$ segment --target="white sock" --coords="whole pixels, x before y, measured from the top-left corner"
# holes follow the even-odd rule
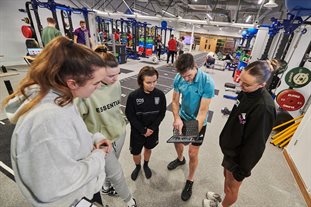
[[[133,199],[132,197],[127,203],[127,204],[129,207],[135,205],[136,204],[134,200]]]

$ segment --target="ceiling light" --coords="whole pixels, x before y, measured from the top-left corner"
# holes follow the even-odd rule
[[[149,14],[140,10],[136,9],[132,9],[133,11],[138,12],[142,14],[144,14],[149,15]]]
[[[264,3],[264,7],[271,8],[279,6],[275,3],[275,0],[269,0],[269,2],[265,4]]]
[[[250,15],[246,18],[246,22],[249,22],[252,16]]]
[[[208,14],[206,14],[209,19],[212,20],[213,19],[211,15],[207,13]]]
[[[166,14],[171,16],[176,17],[175,15],[168,12],[164,10],[161,11]]]

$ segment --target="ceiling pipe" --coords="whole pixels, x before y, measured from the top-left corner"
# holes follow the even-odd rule
[[[114,13],[112,13],[96,10],[92,10],[99,16],[106,17],[114,19],[127,18],[132,18],[143,21],[149,21],[147,20],[157,21],[161,21],[165,20],[166,21],[170,21],[178,23],[187,23],[191,24],[208,25],[215,25],[227,27],[234,27],[241,28],[239,27],[248,28],[252,28],[256,25],[254,24],[243,24],[241,23],[223,22],[210,21],[202,20],[184,19],[181,17],[171,18],[167,17],[157,16],[149,16],[137,14],[126,14],[118,12]]]
[[[234,19],[233,19],[236,23],[238,20],[238,16],[240,8],[240,0],[238,2],[238,3],[236,12],[234,16]]]

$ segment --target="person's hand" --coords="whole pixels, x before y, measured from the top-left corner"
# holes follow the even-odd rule
[[[95,148],[97,149],[101,149],[107,153],[111,152],[112,148],[112,144],[110,140],[106,139],[104,139],[99,142],[95,144]]]
[[[143,135],[146,137],[147,137],[153,134],[153,130],[152,130],[148,128],[147,129],[147,130],[145,134]]]
[[[174,121],[173,125],[174,129],[178,130],[179,134],[181,135],[182,134],[183,122],[183,121],[179,118],[175,120]]]

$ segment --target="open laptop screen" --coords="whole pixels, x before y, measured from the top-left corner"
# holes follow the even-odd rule
[[[31,56],[35,56],[39,54],[42,50],[42,48],[28,48],[27,51],[28,49],[28,54]]]

